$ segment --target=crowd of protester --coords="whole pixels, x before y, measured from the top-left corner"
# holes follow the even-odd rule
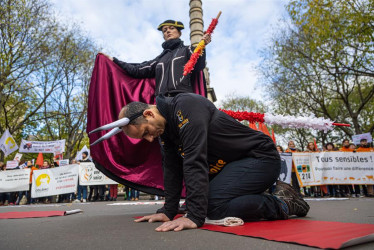
[[[301,188],[298,181],[296,173],[296,168],[293,162],[292,164],[291,183],[294,188],[306,197],[374,197],[373,185],[332,185],[312,186],[308,186]],[[277,145],[277,149],[279,153],[288,152],[292,153],[297,152],[326,152],[330,151],[351,152],[374,152],[374,148],[367,142],[367,139],[361,139],[359,146],[353,143],[348,139],[344,139],[342,142],[340,147],[337,147],[333,142],[329,142],[324,145],[322,149],[318,148],[315,142],[308,142],[304,151],[300,150],[296,145],[294,141],[290,140],[285,151],[281,145]]]
[[[112,201],[116,201],[118,197],[118,184],[108,185],[97,185],[85,186],[78,184],[77,192],[73,193],[54,196],[35,198],[31,198],[32,174],[34,170],[58,167],[58,161],[54,160],[52,165],[49,161],[44,160],[42,166],[34,166],[33,161],[29,160],[20,162],[20,166],[14,169],[30,168],[31,170],[29,185],[29,190],[27,191],[0,193],[0,206],[14,205],[37,204],[41,203],[48,204],[52,202],[63,203],[72,202],[77,203],[81,202]],[[293,162],[292,164],[291,183],[296,190],[306,197],[374,197],[373,185],[329,185],[305,187],[300,188],[296,173],[296,169]],[[322,149],[318,149],[315,142],[308,142],[304,151],[300,150],[292,140],[288,142],[287,148],[284,150],[281,145],[277,145],[277,149],[279,153],[288,152],[313,152],[330,151],[353,152],[374,152],[374,148],[369,144],[366,139],[362,139],[357,146],[348,139],[344,139],[339,148],[335,144],[331,142],[325,144]],[[139,200],[139,191],[128,187],[124,187],[124,200],[135,201]],[[90,162],[88,156],[88,152],[83,152],[81,161],[72,160],[70,164],[78,164],[81,162]],[[6,169],[6,165],[0,161],[0,171],[12,171],[12,169]],[[154,196],[150,198],[154,200],[163,199],[162,197]]]
[[[29,190],[27,191],[12,192],[0,193],[0,206],[15,205],[38,204],[48,204],[53,202],[60,203],[65,203],[72,202],[77,203],[91,201],[89,202],[104,201],[116,201],[118,197],[118,184],[106,185],[93,185],[89,186],[89,192],[87,186],[78,185],[77,192],[73,193],[52,196],[35,198],[31,198],[32,175],[34,170],[45,169],[59,167],[58,160],[54,160],[52,165],[48,160],[44,160],[42,165],[38,166],[34,166],[32,160],[25,161],[21,161],[19,167],[12,169],[6,169],[6,164],[0,161],[0,171],[11,171],[17,169],[31,168],[29,186]],[[125,191],[124,200],[139,200],[139,191],[131,188],[125,187]],[[71,164],[78,164],[81,162],[90,162],[88,156],[88,152],[82,152],[82,160],[78,161],[72,159]]]

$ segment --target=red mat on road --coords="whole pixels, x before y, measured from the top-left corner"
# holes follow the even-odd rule
[[[31,218],[49,217],[58,216],[62,216],[76,213],[83,212],[79,209],[75,210],[65,211],[32,211],[14,212],[10,212],[0,213],[0,219],[12,219]]]
[[[210,231],[214,231],[228,233],[245,236],[256,237],[276,241],[294,243],[315,247],[337,249],[367,242],[374,241],[374,224],[368,224],[346,223],[338,222],[316,221],[296,219],[290,219],[288,220],[268,221],[252,222],[246,223],[242,226],[233,227],[229,227],[205,224],[201,229],[205,229]]]

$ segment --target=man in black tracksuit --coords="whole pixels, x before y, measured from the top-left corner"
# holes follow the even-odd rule
[[[226,114],[220,111],[207,99],[195,94],[186,93],[177,95],[173,98],[160,96],[156,100],[156,105],[149,105],[141,103],[131,103],[124,107],[120,113],[119,118],[132,117],[136,114],[143,114],[122,128],[129,137],[151,141],[160,136],[164,142],[165,158],[164,164],[165,210],[161,213],[143,217],[136,221],[161,221],[166,222],[155,230],[159,231],[180,230],[187,228],[194,228],[202,226],[206,217],[210,219],[220,219],[230,216],[239,217],[246,221],[264,219],[285,219],[290,215],[306,216],[310,206],[286,184],[280,182],[275,191],[277,196],[262,194],[277,180],[280,170],[280,158],[275,146],[270,137],[241,124]],[[185,182],[186,190],[187,216],[173,220],[177,212],[183,181]]]

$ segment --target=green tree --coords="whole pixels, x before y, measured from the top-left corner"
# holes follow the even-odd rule
[[[58,41],[58,37],[56,34],[57,24],[50,12],[48,2],[40,0],[24,0],[20,1],[12,0],[0,0],[0,65],[0,135],[7,129],[17,138],[19,137],[26,124],[31,125],[34,121],[35,116],[40,110],[47,98],[58,86],[58,79],[51,71],[44,77],[40,76],[44,68],[53,62],[47,58],[56,52]]]
[[[272,42],[263,52],[263,60],[259,68],[268,86],[276,108],[285,114],[296,115],[311,115],[328,118],[334,121],[349,123],[353,127],[337,127],[334,132],[323,137],[323,143],[337,138],[348,137],[365,132],[374,133],[374,118],[373,113],[374,91],[373,39],[374,9],[373,0],[363,1],[355,0],[351,1],[337,0],[301,0],[290,2],[287,7],[290,18],[281,23],[278,33],[274,34]]]
[[[88,86],[95,56],[98,51],[94,42],[76,24],[64,25],[56,20],[48,0],[0,0],[0,135],[7,129],[19,142],[21,138],[47,140],[66,139],[66,156],[71,159],[77,148],[87,135],[85,134]],[[4,160],[4,156],[1,151],[0,160]]]
[[[44,110],[43,115],[44,121],[41,125],[41,129],[38,135],[45,136],[52,140],[66,139],[66,150],[63,157],[72,159],[77,151],[79,146],[85,135],[87,106],[88,98],[88,89],[95,56],[99,50],[91,39],[83,35],[79,28],[73,28],[70,30],[66,28],[63,37],[62,41],[59,46],[59,51],[61,55],[61,61],[63,62],[60,66],[63,73],[61,80],[61,87],[52,93],[44,104]]]

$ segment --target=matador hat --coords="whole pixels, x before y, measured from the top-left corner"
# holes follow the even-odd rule
[[[161,31],[163,26],[172,26],[176,27],[179,31],[185,28],[184,27],[184,26],[182,22],[173,20],[167,20],[165,21],[159,25],[157,29],[160,31]]]

